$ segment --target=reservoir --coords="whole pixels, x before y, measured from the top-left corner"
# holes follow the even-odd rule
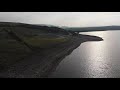
[[[51,73],[50,78],[120,78],[120,31],[114,31],[109,30],[111,31],[105,31],[89,32],[79,33],[81,34],[95,36],[101,37],[104,40],[102,41],[91,41],[82,43],[79,47],[74,50],[71,54],[67,56],[61,61],[57,67],[54,72]]]

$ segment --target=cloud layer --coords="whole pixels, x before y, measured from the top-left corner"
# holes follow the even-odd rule
[[[98,26],[115,25],[120,25],[120,12],[0,12],[0,21],[6,21],[15,22],[19,22],[35,24],[47,24],[60,26],[64,26],[79,27]]]

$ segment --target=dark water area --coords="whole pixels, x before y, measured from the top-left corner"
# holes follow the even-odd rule
[[[120,31],[100,31],[96,32],[89,32],[81,33],[81,34],[97,36],[103,38],[103,41],[90,41],[82,43],[82,44],[69,55],[64,58],[59,64],[55,70],[49,77],[52,78],[120,78]]]

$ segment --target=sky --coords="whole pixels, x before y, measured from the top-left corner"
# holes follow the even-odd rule
[[[120,25],[120,12],[0,12],[0,22],[4,22],[2,21],[9,22],[17,22],[33,24],[46,24],[58,26],[62,26],[75,27],[84,27],[101,26],[116,25]]]

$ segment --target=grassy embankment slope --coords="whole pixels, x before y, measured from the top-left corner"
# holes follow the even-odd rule
[[[63,29],[55,27],[41,26],[32,25],[19,23],[5,23],[1,22],[0,25],[0,69],[4,69],[3,68],[21,60],[26,57],[32,54],[34,51],[43,49],[47,49],[55,46],[56,45],[63,43],[69,40],[70,40],[70,36],[68,32]]]

